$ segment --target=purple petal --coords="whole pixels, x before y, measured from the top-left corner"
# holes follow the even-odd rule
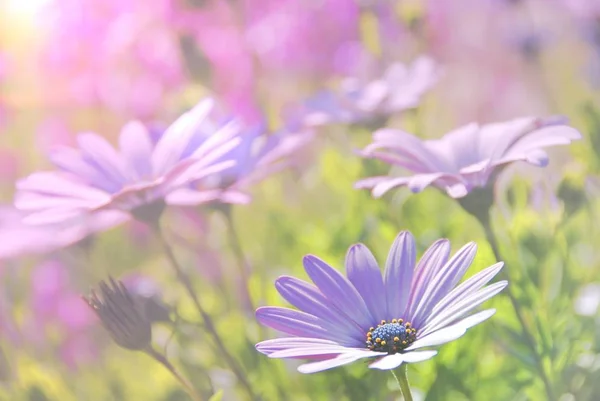
[[[304,257],[303,262],[306,272],[319,289],[329,300],[334,305],[339,309],[345,311],[355,321],[362,327],[370,327],[377,319],[371,315],[364,301],[354,286],[341,274],[316,256],[309,255]]]
[[[531,152],[545,147],[570,144],[573,140],[577,140],[581,138],[581,134],[573,128],[568,126],[560,125],[558,126],[548,126],[526,134],[508,148],[504,154],[494,160],[494,165],[499,165],[513,161],[520,160],[526,160],[528,156]]]
[[[149,178],[152,173],[152,166],[151,161],[153,146],[148,130],[140,121],[131,121],[122,128],[119,139],[119,145],[122,156],[130,172],[130,179],[135,180],[141,180]]]
[[[444,173],[433,173],[429,174],[418,174],[411,177],[408,181],[407,185],[414,194],[420,192],[428,186],[435,182],[437,180],[443,177],[448,177],[452,178],[454,177]]]
[[[166,203],[171,205],[186,206],[192,206],[214,201],[219,201],[224,203],[243,204],[249,203],[251,199],[248,195],[237,191],[225,191],[220,189],[210,190],[196,190],[189,188],[180,188],[169,193],[165,198]]]
[[[354,185],[355,190],[356,189],[364,189],[368,188],[369,189],[382,182],[385,181],[389,180],[391,178],[388,176],[378,176],[376,177],[371,177],[357,181]]]
[[[80,209],[67,208],[63,209],[49,209],[47,210],[29,214],[22,219],[25,224],[36,225],[43,225],[55,223],[60,223],[71,219],[77,217],[79,217],[87,211]]]
[[[24,211],[29,211],[42,210],[52,208],[63,208],[67,207],[74,208],[89,208],[94,206],[95,202],[83,199],[78,199],[67,197],[50,196],[34,192],[19,192],[15,194],[14,199],[18,209]]]
[[[347,277],[357,290],[367,306],[372,316],[376,318],[380,316],[384,317],[388,315],[384,284],[380,269],[374,257],[368,248],[362,244],[358,244],[350,247],[346,257],[346,263]]]
[[[540,167],[546,167],[549,161],[549,156],[544,150],[538,149],[531,151],[527,153],[525,160],[527,162],[531,164]]]
[[[79,149],[75,149],[66,147],[62,147],[53,151],[50,155],[51,162],[59,168],[83,179],[88,184],[105,191],[113,193],[118,191],[122,187],[122,183],[114,182],[106,177],[105,174],[100,171],[83,159],[82,153]]]
[[[441,164],[440,166],[439,160],[425,145],[421,139],[413,135],[403,131],[394,129],[383,129],[376,131],[373,135],[373,144],[364,149],[368,153],[379,148],[386,148],[413,163],[422,165],[424,169],[431,172],[436,171],[446,171]]]
[[[218,129],[218,130],[211,134],[191,155],[192,158],[204,158],[208,155],[211,155],[218,151],[220,152],[218,157],[220,157],[239,145],[242,141],[242,139],[239,135],[242,128],[241,123],[235,120],[232,120]],[[219,150],[225,147],[226,147],[226,150]],[[235,145],[230,146],[231,142]]]
[[[356,361],[365,358],[380,356],[380,354],[375,352],[366,350],[366,351],[353,350],[328,360],[305,364],[298,367],[298,371],[305,374],[314,373],[345,365]]]
[[[455,288],[439,302],[434,307],[424,323],[426,324],[431,320],[437,316],[437,314],[444,310],[448,307],[458,302],[471,295],[475,292],[479,290],[485,285],[494,277],[496,276],[503,266],[503,262],[500,262],[476,274]]]
[[[189,188],[180,188],[169,193],[165,198],[166,203],[170,205],[189,206],[197,205],[218,200],[223,193],[223,191],[219,189],[215,190],[196,190]]]
[[[468,329],[488,319],[496,313],[495,309],[489,309],[470,316],[452,325],[422,337],[417,340],[405,350],[409,351],[421,348],[441,345],[459,338],[465,334]]]
[[[410,293],[410,288],[414,272],[416,256],[416,252],[414,239],[411,233],[407,231],[402,231],[396,238],[391,248],[386,261],[385,270],[385,294],[387,302],[387,307],[388,317],[397,318],[401,317],[406,308]]]
[[[355,349],[336,345],[314,345],[310,346],[306,346],[296,347],[274,352],[269,355],[270,358],[306,358],[327,355],[336,355],[344,353]]]
[[[396,178],[389,178],[386,180],[379,183],[373,187],[372,192],[373,197],[378,198],[382,196],[387,192],[392,189],[399,186],[406,185],[409,181],[411,177],[398,177]]]
[[[330,325],[338,326],[340,331],[348,333],[346,337],[339,340],[347,342],[346,345],[363,345],[365,334],[364,330],[345,313],[336,307],[314,286],[308,283],[293,277],[283,276],[276,280],[275,286],[279,293],[291,304],[304,312],[308,313],[322,319]]]
[[[275,352],[293,348],[311,347],[317,345],[326,346],[324,345],[335,346],[339,345],[333,341],[320,339],[303,337],[285,337],[283,338],[279,338],[263,341],[257,344],[256,345],[256,349],[263,354],[269,355]]]
[[[91,165],[105,176],[107,180],[124,185],[127,181],[124,163],[113,146],[102,137],[93,133],[84,133],[77,136],[78,145],[82,152],[83,158],[87,163]]]
[[[482,157],[478,149],[478,145],[480,141],[479,135],[480,129],[479,125],[475,123],[470,123],[452,130],[439,139],[425,141],[425,146],[435,157],[440,167],[432,172],[437,171],[451,173],[457,173],[461,166],[469,165],[481,161]]]
[[[416,307],[411,317],[412,324],[416,327],[420,327],[427,317],[433,308],[445,295],[449,293],[463,276],[471,264],[477,251],[477,247],[475,243],[469,243],[461,248],[452,259],[437,271],[426,285],[425,290],[420,298]]]
[[[291,309],[279,307],[262,307],[256,310],[256,317],[259,322],[264,325],[285,333],[301,337],[310,337],[326,339],[336,339],[335,333],[328,333],[320,324],[322,323],[321,319],[303,312],[298,311]]]
[[[505,281],[501,281],[491,285],[480,290],[468,297],[456,303],[442,311],[422,328],[422,333],[429,333],[440,329],[454,322],[472,310],[504,289],[508,283]]]
[[[210,165],[206,165],[202,162],[192,164],[188,164],[183,168],[177,167],[169,172],[164,178],[165,186],[162,188],[164,192],[169,192],[174,189],[188,185],[195,181],[198,181],[209,176],[223,171],[235,165],[235,161],[231,160],[220,162]]]
[[[64,197],[75,199],[83,199],[88,201],[101,203],[110,200],[110,195],[104,192],[88,186],[79,183],[59,173],[51,172],[37,172],[17,182],[17,189],[21,191],[30,191],[51,196]]]
[[[404,315],[409,322],[414,315],[416,308],[426,289],[427,285],[432,279],[434,275],[447,261],[450,251],[450,244],[448,240],[444,239],[440,239],[429,247],[418,262],[411,285],[411,291],[407,307]]]
[[[153,171],[154,175],[160,175],[164,174],[176,164],[181,158],[190,141],[196,132],[197,128],[208,115],[213,107],[213,100],[207,99],[201,102],[191,110],[185,113],[169,126],[155,146],[151,159],[153,167]]]

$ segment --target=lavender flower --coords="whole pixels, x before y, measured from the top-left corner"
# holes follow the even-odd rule
[[[400,186],[407,186],[414,192],[419,192],[431,184],[444,190],[453,198],[462,198],[476,187],[484,187],[494,182],[500,168],[511,162],[523,161],[536,166],[545,167],[548,162],[548,156],[541,148],[557,145],[564,145],[581,138],[581,134],[572,127],[565,125],[565,120],[561,118],[542,119],[531,117],[525,117],[501,123],[486,124],[482,126],[472,123],[454,130],[437,140],[422,140],[408,133],[393,129],[384,129],[376,131],[373,136],[373,143],[366,147],[362,153],[364,157],[377,158],[393,165],[402,167],[414,173],[412,176],[382,176],[369,178],[356,182],[355,188],[371,188],[373,196],[380,197],[391,189]]]
[[[346,259],[347,278],[316,256],[308,255],[303,260],[305,270],[316,286],[292,277],[283,276],[276,280],[276,288],[285,299],[300,310],[277,307],[262,307],[255,312],[260,323],[292,336],[264,341],[256,345],[258,350],[272,358],[302,358],[319,360],[299,367],[301,373],[312,373],[347,364],[365,358],[377,358],[369,367],[384,370],[393,369],[402,364],[424,361],[436,355],[436,350],[422,350],[452,341],[464,335],[467,329],[484,321],[494,314],[496,310],[490,309],[469,315],[471,311],[503,289],[508,283],[504,281],[485,286],[502,268],[502,262],[485,269],[457,286],[475,256],[477,246],[473,243],[466,244],[449,260],[450,244],[445,238],[434,243],[415,266],[416,253],[414,240],[410,232],[400,232],[390,251],[383,276],[373,255],[363,244],[356,244],[349,249]]]
[[[234,203],[248,203],[250,199],[246,192],[250,186],[288,166],[293,160],[294,154],[309,143],[314,138],[313,131],[305,130],[294,132],[285,130],[272,134],[267,134],[262,124],[257,124],[250,126],[244,126],[240,124],[238,135],[241,144],[226,154],[221,158],[236,161],[234,165],[206,178],[195,182],[193,186],[205,188],[225,189],[236,196]],[[213,129],[197,137],[198,142],[209,141],[214,134]]]
[[[120,152],[116,151],[104,138],[92,133],[80,134],[78,138],[79,149],[64,148],[52,154],[51,160],[60,169],[56,171],[35,173],[17,183],[16,207],[30,213],[24,221],[34,224],[41,224],[67,220],[78,216],[105,210],[117,210],[127,212],[142,220],[156,219],[166,204],[175,205],[190,204],[190,191],[194,196],[193,203],[198,204],[215,200],[230,201],[222,189],[190,188],[189,184],[234,166],[235,162],[221,158],[238,145],[242,139],[235,137],[238,131],[235,122],[218,127],[209,139],[191,148],[199,126],[203,125],[214,104],[211,100],[204,100],[169,126],[158,142],[152,143],[149,131],[140,122],[131,122],[122,129],[120,137]]]
[[[438,67],[432,59],[422,55],[409,66],[399,63],[395,63],[389,66],[381,78],[366,83],[356,78],[347,78],[342,83],[339,93],[326,91],[320,93],[307,101],[303,115],[303,122],[310,127],[329,123],[359,123],[368,122],[382,118],[386,118],[392,114],[417,107],[421,97],[438,81],[440,74]]]

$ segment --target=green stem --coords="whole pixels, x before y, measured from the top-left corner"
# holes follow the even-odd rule
[[[392,374],[396,380],[400,387],[403,397],[405,401],[414,401],[410,390],[410,386],[408,381],[407,368],[407,364],[403,363],[398,369],[398,374],[395,373],[394,370],[391,370]]]
[[[250,283],[251,270],[244,255],[240,239],[234,224],[230,207],[224,213],[226,221],[229,240],[231,246],[237,262],[244,292],[245,301],[247,304],[247,308],[251,311],[252,315],[256,309],[251,296],[249,287]]]
[[[146,353],[162,365],[169,371],[188,393],[193,401],[203,401],[202,397],[201,397],[188,381],[184,378],[179,373],[166,357],[155,350],[150,346],[145,350]]]
[[[543,358],[539,353],[536,346],[536,342],[535,338],[529,329],[525,319],[524,314],[512,289],[514,281],[510,279],[510,269],[506,268],[501,271],[500,276],[509,281],[509,285],[505,289],[522,330],[522,334],[527,346],[530,350],[535,359],[537,368],[544,385],[545,391],[549,401],[555,400],[551,383],[544,367]],[[486,238],[490,245],[497,261],[504,261],[500,253],[497,239],[495,234],[491,227],[489,215],[485,218],[477,218],[484,229]]]
[[[218,349],[220,354],[229,366],[248,394],[250,400],[256,400],[260,399],[256,396],[241,367],[235,359],[230,353],[220,336],[212,319],[202,306],[196,293],[191,284],[191,281],[178,262],[170,245],[164,236],[159,224],[154,225],[155,232],[171,265],[175,271],[177,277],[192,300],[197,310],[203,319],[203,323],[206,329],[211,336]]]

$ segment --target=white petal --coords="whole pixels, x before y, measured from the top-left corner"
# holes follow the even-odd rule
[[[505,281],[501,281],[482,289],[469,297],[453,305],[440,313],[437,317],[433,319],[423,328],[422,335],[444,328],[446,325],[451,324],[472,310],[504,289],[508,283]]]
[[[408,351],[420,348],[440,345],[458,339],[466,333],[467,329],[484,321],[491,317],[496,311],[495,309],[490,309],[478,313],[468,317],[451,326],[442,329],[417,340],[410,346],[406,350]]]
[[[437,354],[437,351],[415,351],[417,352],[400,353],[387,356],[369,365],[368,367],[383,370],[388,370],[395,369],[403,363],[415,363],[427,360],[431,358]]]
[[[299,372],[308,374],[310,373],[314,373],[340,366],[354,362],[360,359],[379,356],[380,354],[369,351],[354,351],[348,353],[339,355],[335,358],[329,359],[328,360],[304,364],[298,367]]]
[[[371,368],[383,370],[387,370],[394,369],[402,364],[404,360],[404,354],[399,353],[395,354],[386,356],[371,364],[368,366]]]
[[[404,354],[404,362],[407,363],[415,363],[424,361],[430,359],[434,356],[437,355],[437,351],[430,350],[432,351],[417,351],[411,352]]]

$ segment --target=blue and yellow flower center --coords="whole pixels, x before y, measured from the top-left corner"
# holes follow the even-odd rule
[[[366,347],[371,350],[381,352],[385,352],[392,354],[403,350],[416,340],[416,329],[413,328],[410,322],[404,322],[403,319],[394,319],[389,322],[382,320],[378,326],[370,328],[366,335]]]

